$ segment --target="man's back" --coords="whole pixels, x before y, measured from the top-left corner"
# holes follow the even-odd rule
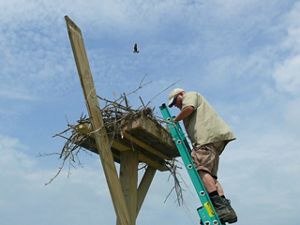
[[[196,92],[186,92],[183,96],[182,109],[189,106],[194,106],[194,112],[188,117],[183,120],[187,129],[188,134],[194,146],[199,146],[204,145],[209,143],[213,143],[221,141],[230,141],[236,139],[233,133],[229,127],[202,95]]]

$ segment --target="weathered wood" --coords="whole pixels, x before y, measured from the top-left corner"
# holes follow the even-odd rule
[[[82,35],[80,30],[74,22],[66,16],[65,19],[67,24],[68,32],[73,51],[74,56],[78,72],[83,90],[90,118],[91,118],[92,127],[95,132],[94,135],[96,145],[107,181],[116,214],[120,221],[121,225],[130,225],[130,219],[125,200],[116,169],[113,159],[112,153],[110,148],[109,139],[106,132],[101,114],[96,92],[87,56],[85,49]]]
[[[150,186],[157,170],[154,168],[150,166],[148,166],[139,185],[138,189],[137,206],[137,215],[138,215],[143,203]]]
[[[141,116],[132,121],[128,122],[124,128],[123,127],[123,131],[128,133],[136,138],[140,139],[141,140],[145,143],[160,151],[163,155],[166,155],[172,158],[174,157],[178,157],[179,153],[168,131],[163,127],[155,121],[154,121],[150,118],[142,114]]]
[[[138,152],[136,151],[131,150],[131,151],[120,152],[120,180],[125,199],[130,217],[130,221],[131,221],[130,225],[136,225],[137,211],[136,212],[137,206],[137,191],[138,169]],[[117,221],[117,225],[120,225],[119,221]]]
[[[138,158],[138,160],[145,163],[150,166],[155,168],[161,171],[167,171],[168,169],[164,163],[164,161],[156,161],[152,159],[147,156],[142,152],[139,151]],[[116,141],[113,141],[112,143],[112,147],[117,150],[121,152],[120,153],[124,151],[131,151],[136,150],[133,148]]]
[[[168,169],[166,165],[164,160],[155,159],[148,157],[150,156],[145,155],[144,151],[139,151],[138,157],[138,161],[143,162],[152,167],[159,170],[160,171],[167,171]],[[112,142],[112,147],[111,145],[112,150],[117,150],[113,152],[114,161],[119,162],[120,162],[120,158],[119,156],[120,152],[125,151],[129,151],[136,150],[133,146],[132,144],[129,146],[115,140],[115,141]],[[97,154],[99,154],[98,153],[94,139],[90,138],[91,139],[87,139],[85,142],[81,143],[80,142],[80,146],[85,148]]]
[[[123,134],[125,138],[139,146],[144,149],[148,151],[162,159],[169,159],[170,161],[171,157],[167,155],[162,153],[158,150],[149,145],[138,139],[129,134],[130,133],[124,132]]]
[[[147,156],[142,153],[139,153],[139,161],[143,162],[152,167],[159,170],[159,171],[164,172],[162,171],[167,171],[168,169],[164,162],[159,162],[151,159]]]
[[[129,151],[133,149],[131,148],[130,147],[123,144],[119,142],[115,141],[112,142],[112,147],[116,149],[121,152],[124,151]]]

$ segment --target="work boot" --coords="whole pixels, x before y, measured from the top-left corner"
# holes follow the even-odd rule
[[[227,207],[230,212],[231,215],[233,215],[231,219],[232,220],[226,221],[229,223],[233,223],[237,222],[237,216],[234,210],[231,205],[231,201],[229,199],[223,198],[222,199],[223,201]]]
[[[237,221],[237,218],[235,213],[229,209],[228,204],[219,196],[218,195],[210,197],[213,205],[214,205],[216,212],[218,215],[220,220],[224,222],[232,223]]]

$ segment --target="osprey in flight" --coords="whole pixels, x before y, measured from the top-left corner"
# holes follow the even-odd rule
[[[133,52],[134,53],[139,53],[138,47],[136,42],[134,45]]]

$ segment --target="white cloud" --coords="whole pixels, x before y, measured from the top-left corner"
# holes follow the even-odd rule
[[[296,54],[300,52],[300,42],[299,38],[300,34],[300,24],[299,20],[300,16],[300,3],[298,2],[296,2],[293,6],[288,14],[286,15],[284,23],[286,30],[287,35],[286,35],[285,39],[282,44],[283,48],[289,49],[292,53]]]
[[[68,180],[63,174],[47,187],[43,185],[56,171],[42,168],[36,158],[32,158],[24,153],[28,149],[17,139],[1,135],[0,140],[0,150],[1,154],[0,165],[1,172],[0,176],[1,184],[0,189],[3,194],[0,201],[0,212],[2,224],[16,225],[21,223],[27,225],[39,223],[44,225],[57,224],[63,224],[67,221],[73,224],[115,224],[115,216],[104,177],[98,166],[90,166],[74,171]],[[268,221],[270,215],[274,214],[278,215],[275,225],[279,225],[281,220],[290,221],[295,221],[298,215],[297,208],[299,204],[296,198],[292,198],[292,195],[298,195],[299,191],[294,184],[298,177],[299,166],[297,160],[299,156],[298,146],[292,137],[288,137],[280,131],[272,134],[261,134],[260,139],[255,135],[249,137],[234,144],[230,144],[221,159],[220,178],[225,189],[226,195],[232,199],[232,203],[239,214],[239,221],[246,225],[254,224],[255,218],[250,214],[244,211],[251,212],[256,211],[256,218],[261,218],[255,224],[263,224]],[[138,224],[166,223],[170,221],[175,224],[197,223],[198,217],[195,210],[199,205],[192,186],[185,172],[180,171],[189,187],[183,186],[186,190],[184,194],[186,205],[182,207],[176,207],[173,195],[167,202],[163,203],[165,197],[173,184],[167,182],[168,174],[157,173],[148,194],[138,220]],[[24,216],[15,218],[16,212]],[[278,213],[284,210],[290,213]],[[291,143],[288,147],[285,143]]]
[[[0,16],[1,20],[1,27],[0,48],[1,54],[0,59],[1,92],[0,96],[3,100],[12,98],[20,100],[38,99],[46,93],[52,92],[54,95],[58,92],[65,92],[72,83],[77,77],[71,75],[76,69],[74,66],[74,61],[71,54],[63,16],[64,16],[59,7],[54,6],[52,2],[46,3],[43,1],[1,1],[0,6],[3,10]]]
[[[234,1],[230,4],[225,4],[220,1],[216,1],[211,4],[188,1],[151,1],[143,2],[135,1],[131,2],[109,1],[90,1],[86,3],[79,1],[50,2],[38,1],[1,1],[0,5],[4,12],[1,16],[3,22],[0,49],[3,53],[1,77],[5,84],[4,90],[10,90],[17,83],[24,92],[20,92],[16,97],[26,93],[30,96],[40,96],[44,93],[50,92],[54,94],[68,90],[77,81],[76,70],[67,35],[63,17],[66,13],[79,24],[83,31],[89,34],[85,39],[98,37],[119,37],[133,39],[156,39],[159,43],[147,43],[146,51],[152,52],[141,60],[133,60],[122,53],[118,54],[112,45],[111,57],[105,52],[95,52],[99,56],[95,58],[95,76],[99,70],[101,77],[106,71],[111,70],[108,76],[112,76],[113,80],[122,79],[122,75],[129,72],[134,77],[142,70],[148,70],[156,77],[160,77],[159,70],[154,70],[153,67],[168,71],[173,75],[177,71],[177,76],[183,72],[178,68],[201,54],[213,51],[213,45],[217,48],[224,47],[224,38],[220,39],[211,36],[217,28],[215,24],[222,21],[225,15],[231,18],[240,16],[249,6],[253,7],[258,3],[249,1],[241,3]],[[192,41],[178,45],[170,43],[163,34],[163,30],[175,29],[174,24],[179,27],[176,31],[181,33],[183,37],[191,33]],[[212,41],[207,43],[210,48],[208,52],[202,45],[193,41],[199,37],[201,42],[202,35]],[[218,10],[223,11],[222,16],[205,9],[213,6]],[[233,33],[230,29],[228,39],[234,38]],[[203,22],[212,17],[216,17],[211,22]],[[205,26],[204,33],[200,28],[199,24]],[[92,50],[88,49],[88,54],[93,56]],[[131,51],[131,42],[127,51]],[[152,68],[145,65],[152,65],[156,61]],[[228,11],[236,13],[231,15]],[[261,20],[257,19],[255,25]],[[126,81],[131,82],[126,76]],[[222,36],[227,34],[220,32]],[[181,18],[185,21],[183,25]],[[172,38],[172,33],[168,36]]]
[[[15,85],[12,87],[8,87],[4,85],[4,86],[2,89],[0,85],[0,100],[1,98],[8,99],[21,100],[25,100],[29,101],[37,99],[36,98],[36,96],[32,96],[32,94],[27,92],[29,91],[23,87],[15,87]]]
[[[290,100],[286,106],[285,114],[284,117],[286,124],[291,130],[291,132],[293,132],[296,134],[300,132],[300,126],[299,128],[300,120],[300,98]]]
[[[38,224],[46,225],[51,224],[64,225],[66,222],[74,224],[115,224],[115,214],[106,182],[101,166],[99,168],[99,160],[96,156],[89,166],[72,171],[70,178],[65,177],[65,171],[49,185],[43,186],[56,172],[56,165],[49,169],[41,165],[42,161],[25,153],[29,150],[16,138],[0,135],[0,152],[1,156],[0,161],[0,190],[2,194],[0,201],[0,211],[1,223],[7,225],[17,225],[21,223],[25,225]],[[174,193],[167,202],[163,203],[173,183],[168,181],[168,173],[163,173],[158,172],[155,177],[152,185],[145,200],[138,219],[138,223],[143,224],[150,224],[162,222],[166,223],[171,220],[173,224],[179,221],[183,223],[198,221],[198,217],[195,209],[188,209],[190,202],[183,208],[177,208],[174,199]],[[184,197],[191,196],[190,191]],[[23,216],[16,217],[16,214]]]
[[[243,224],[263,224],[272,220],[269,215],[276,215],[275,219],[272,223],[279,224],[283,221],[296,222],[298,217],[296,209],[300,207],[299,202],[293,196],[300,191],[295,184],[295,180],[300,180],[299,169],[300,169],[299,160],[300,154],[298,150],[300,146],[297,140],[297,135],[291,135],[290,131],[275,125],[269,127],[269,134],[263,130],[259,130],[259,125],[257,130],[253,132],[245,130],[237,130],[238,139],[229,145],[221,157],[220,172],[220,178],[224,185],[225,191],[232,200],[232,204],[240,214],[239,222]],[[255,219],[250,212],[255,212]],[[289,213],[279,213],[283,211]]]
[[[56,169],[44,169],[36,159],[24,153],[26,149],[16,138],[0,135],[0,151],[1,155],[0,162],[0,170],[1,168],[0,179],[1,183],[0,187],[1,193],[0,209],[1,223],[8,225],[16,225],[21,223],[25,225],[36,224],[65,224],[65,220],[73,224],[81,224],[85,221],[89,221],[89,224],[97,224],[96,221],[105,224],[108,217],[103,218],[102,213],[108,216],[113,216],[112,204],[109,202],[107,186],[103,185],[104,181],[103,177],[100,172],[89,167],[74,171],[70,179],[67,179],[64,173],[51,184],[47,186],[43,185],[55,174]],[[81,217],[86,217],[83,221]],[[22,216],[14,216],[17,214]]]
[[[276,68],[274,73],[274,77],[276,81],[278,89],[281,90],[294,94],[299,94],[300,92],[300,77],[299,73],[300,69],[300,54],[295,56],[287,59],[283,62]]]
[[[276,64],[273,76],[279,90],[284,91],[288,93],[296,95],[300,93],[300,78],[299,74],[300,68],[300,43],[299,39],[300,35],[300,5],[297,1],[293,6],[288,14],[287,14],[283,23],[283,29],[286,31],[286,35],[281,45],[278,46],[279,50],[282,51],[284,56],[281,61]],[[288,52],[288,54],[285,53]]]

